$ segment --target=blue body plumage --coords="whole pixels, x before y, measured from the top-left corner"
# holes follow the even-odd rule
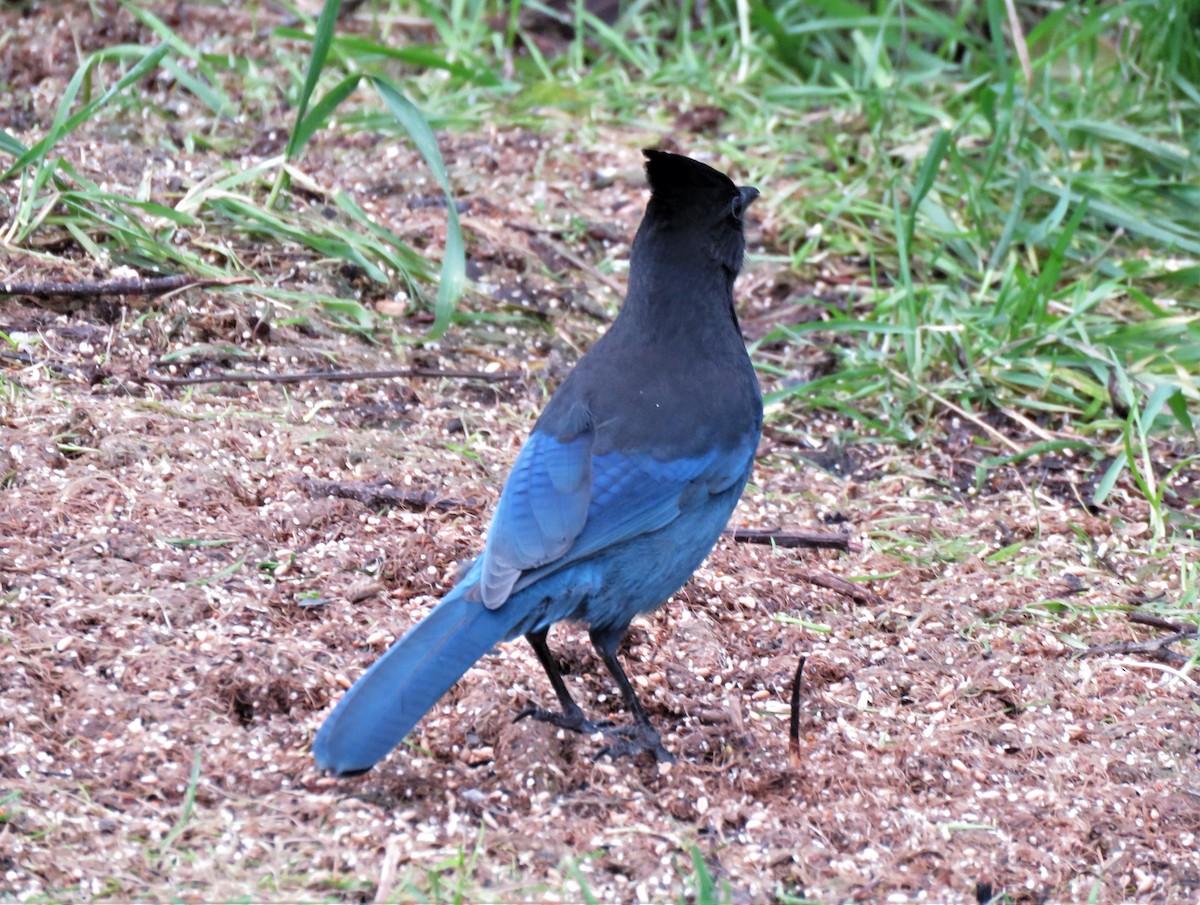
[[[670,760],[615,655],[631,619],[658,606],[683,585],[714,545],[747,482],[761,429],[762,403],[733,309],[732,288],[744,251],[742,212],[758,193],[687,157],[647,151],[652,198],[634,244],[628,294],[619,317],[553,396],[516,460],[497,505],[484,551],[445,598],[371,667],[338,704],[316,736],[313,748],[318,765],[341,776],[362,773],[387,754],[470,666],[498,642],[526,635],[547,672],[563,711],[530,710],[522,714],[580,731],[604,731],[612,740],[605,750],[615,755],[645,751]],[[587,624],[594,645],[620,687],[634,721],[630,727],[606,727],[587,721],[569,694],[545,641],[548,628],[565,619]]]

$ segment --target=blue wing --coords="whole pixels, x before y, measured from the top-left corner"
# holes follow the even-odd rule
[[[566,554],[584,526],[592,493],[592,433],[587,431],[568,441],[560,441],[549,435],[535,430],[522,448],[506,482],[489,530],[487,543],[480,559],[478,596],[489,609],[497,608],[506,600],[521,573],[553,562]]]
[[[700,456],[663,460],[645,452],[610,452],[593,455],[593,434],[589,431],[565,442],[535,430],[521,451],[501,495],[489,532],[485,550],[466,580],[479,582],[471,595],[493,609],[502,605],[511,593],[550,572],[632,538],[662,529],[693,505],[700,505],[712,494],[720,493],[747,478],[757,437],[749,436],[735,449],[712,450]]]

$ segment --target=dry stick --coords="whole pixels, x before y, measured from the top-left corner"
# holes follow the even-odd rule
[[[1055,439],[1054,435],[1043,429],[1035,423],[1011,408],[1004,406],[998,406],[999,410],[1007,417],[1023,427],[1031,433],[1045,441],[1049,442]]]
[[[814,585],[840,593],[850,598],[857,604],[867,606],[881,606],[884,602],[881,597],[831,573],[825,572],[800,571],[799,577]]]
[[[230,372],[220,375],[207,375],[191,377],[164,377],[147,372],[141,377],[144,381],[167,387],[226,382],[292,384],[306,381],[347,382],[366,380],[402,378],[430,378],[475,379],[490,382],[500,382],[516,380],[521,376],[518,372],[501,371],[492,373],[428,368],[407,368],[403,369],[354,371],[315,371],[279,374],[274,373]]]
[[[1017,453],[1025,451],[1022,447],[981,419],[942,396],[924,387],[918,386],[911,380],[895,369],[888,367],[889,373],[909,386],[914,388],[928,396],[939,404],[971,422],[1005,446]]]
[[[739,528],[730,533],[736,542],[767,544],[788,548],[802,547],[847,550],[859,550],[862,546],[853,542],[846,533],[810,530],[785,531],[781,530],[763,530]],[[884,604],[881,597],[829,572],[801,571],[800,577],[814,585],[840,593],[850,598],[859,605],[878,606]]]
[[[976,416],[942,396],[924,387],[914,387],[927,395],[939,404],[971,422],[1017,453],[1025,451],[1017,444]],[[1054,436],[1011,408],[1001,406],[999,409],[1004,415],[1044,441],[1053,441]],[[911,386],[915,386],[912,381],[894,369],[888,368],[891,373]]]
[[[188,275],[174,275],[164,277],[73,282],[0,282],[0,296],[25,296],[41,299],[61,297],[87,298],[111,295],[135,295],[154,296],[189,288],[203,288],[215,286],[228,286],[253,282],[253,278],[246,276],[223,278],[199,278]]]
[[[753,529],[737,528],[730,533],[736,542],[759,544],[767,544],[784,548],[795,548],[799,547],[823,549],[835,549],[845,551],[857,549],[858,545],[852,543],[848,534],[837,532],[826,532],[814,530]]]
[[[552,251],[580,270],[604,284],[619,296],[623,294],[625,288],[616,280],[603,273],[592,266],[561,244],[545,237],[535,237]]]
[[[0,350],[0,359],[12,361],[26,367],[45,367],[63,376],[68,377],[80,376],[80,370],[64,363],[35,359],[27,353],[23,352],[12,353]]]
[[[0,350],[0,359],[12,361],[24,366],[38,366],[45,365],[51,367],[55,367],[54,363],[40,361],[34,358],[26,352],[9,352],[5,350]]]
[[[601,272],[552,238],[553,231],[530,226],[511,221],[505,221],[506,226],[534,237],[543,242],[555,253],[578,269],[591,276],[611,289],[618,295],[624,295],[625,287],[613,278]]]
[[[313,496],[330,496],[355,500],[371,508],[393,506],[418,511],[430,509],[445,511],[456,509],[478,508],[481,504],[479,500],[472,498],[461,499],[445,497],[432,492],[414,491],[399,489],[385,481],[365,483],[354,483],[301,478],[297,481]]]
[[[1007,10],[1012,40],[1022,67],[1026,85],[1032,85],[1033,74],[1026,40],[1014,0],[1006,0],[1005,6]]]
[[[1089,656],[1103,654],[1141,654],[1151,660],[1158,661],[1177,668],[1184,666],[1191,662],[1192,658],[1170,649],[1169,645],[1177,641],[1187,639],[1195,639],[1198,634],[1194,631],[1177,632],[1163,638],[1137,642],[1120,642],[1094,646],[1080,653],[1079,656]]]
[[[799,767],[802,763],[800,745],[800,717],[799,708],[802,679],[802,673],[806,663],[806,657],[801,655],[794,676],[791,697],[789,731],[789,757],[792,767]]]
[[[1126,615],[1130,622],[1157,628],[1186,635],[1193,635],[1200,634],[1200,626],[1168,620],[1162,617],[1140,612],[1131,612]]]
[[[1139,612],[1133,612],[1126,614],[1129,621],[1134,623],[1167,630],[1173,633],[1162,638],[1136,642],[1132,641],[1093,646],[1080,654],[1082,656],[1101,654],[1142,654],[1152,660],[1165,663],[1174,667],[1181,667],[1191,662],[1192,658],[1170,649],[1169,645],[1181,640],[1192,640],[1200,637],[1200,626],[1172,621],[1155,615]]]

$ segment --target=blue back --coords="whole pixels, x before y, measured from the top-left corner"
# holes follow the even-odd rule
[[[624,627],[634,616],[660,605],[683,584],[715,544],[747,482],[759,433],[756,427],[733,449],[713,449],[703,455],[662,461],[646,453],[611,452],[594,457],[583,437],[564,443],[536,430],[522,449],[496,509],[485,550],[458,584],[468,599],[480,601],[490,609],[517,605],[530,611],[511,634],[544,628],[562,619],[575,619],[593,625]],[[505,596],[487,597],[488,592],[503,588]]]

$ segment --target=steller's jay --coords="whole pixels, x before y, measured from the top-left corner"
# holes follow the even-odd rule
[[[615,756],[650,751],[660,760],[671,761],[615,654],[632,619],[661,605],[684,584],[714,546],[748,480],[762,425],[762,399],[736,316],[732,288],[744,255],[743,213],[759,191],[737,186],[718,170],[677,154],[646,150],[651,197],[633,245],[626,301],[610,329],[580,361],[550,400],[520,452],[500,496],[483,551],[443,600],[366,671],[334,709],[313,740],[317,765],[342,777],[363,773],[386,755],[468,668],[497,643],[524,634],[547,673],[562,709],[559,713],[533,708],[520,714],[575,731],[606,734],[608,742],[601,752]],[[593,646],[619,686],[634,723],[628,727],[589,721],[571,697],[546,640],[549,627],[564,619],[586,624]]]

